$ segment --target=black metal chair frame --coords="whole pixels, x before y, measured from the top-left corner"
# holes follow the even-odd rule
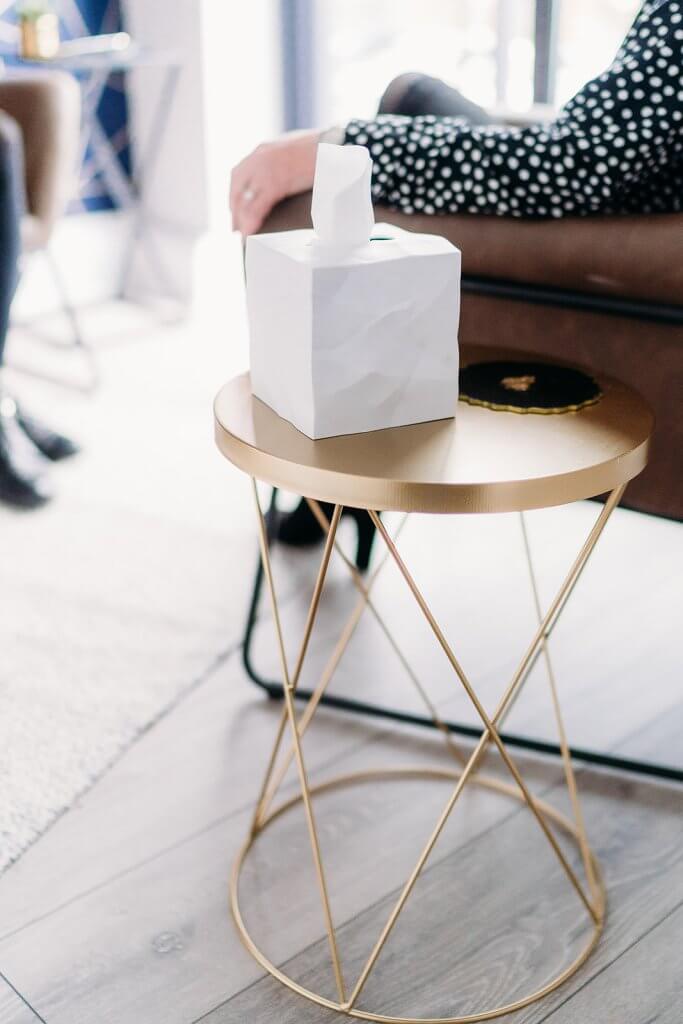
[[[462,281],[463,291],[536,303],[560,306],[669,323],[683,323],[683,306],[657,306],[635,300],[604,299],[600,296],[552,290],[487,279],[468,278]],[[683,782],[683,768],[626,758],[578,747],[570,747],[571,756],[576,760],[614,770],[679,782]],[[283,699],[282,682],[263,678],[255,668],[252,658],[252,647],[263,582],[263,567],[259,558],[250,600],[242,648],[243,665],[250,679],[273,699]],[[319,703],[329,707],[421,727],[436,728],[433,718],[384,706],[326,693]],[[554,757],[562,757],[559,744],[517,734],[500,731],[500,738],[507,745]],[[452,721],[445,721],[449,731],[476,741],[483,735],[481,728]],[[278,515],[276,487],[274,488],[266,518],[269,544],[273,544]],[[312,695],[312,690],[297,688],[295,697],[306,702]]]

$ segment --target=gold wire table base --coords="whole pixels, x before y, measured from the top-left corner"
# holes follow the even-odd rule
[[[596,945],[604,925],[606,899],[598,862],[588,843],[548,643],[562,611],[582,573],[611,514],[622,496],[625,484],[618,485],[609,496],[546,613],[542,612],[527,530],[521,513],[521,526],[538,626],[494,711],[488,714],[397,548],[396,541],[403,524],[392,538],[383,519],[373,510],[367,510],[386,551],[366,580],[338,547],[336,536],[343,509],[337,504],[329,521],[316,500],[308,499],[311,508],[327,535],[296,660],[291,670],[288,661],[272,569],[266,525],[259,499],[256,479],[252,478],[263,570],[269,593],[282,674],[284,703],[248,836],[237,858],[230,882],[230,901],[237,928],[247,949],[263,968],[292,991],[324,1007],[353,1018],[391,1024],[472,1024],[518,1010],[554,991],[580,968]],[[527,996],[504,1005],[465,1016],[430,1018],[395,1017],[369,1011],[358,1006],[360,996],[431,854],[464,789],[470,783],[514,798],[527,807],[551,848],[592,925],[591,935],[577,958],[549,982]],[[453,789],[358,978],[348,993],[320,846],[313,797],[334,788],[355,783],[393,778],[422,778],[454,782]],[[454,767],[441,769],[391,769],[356,773],[313,786],[309,782],[302,746],[303,738],[365,609],[369,610],[389,639],[398,658],[443,736],[445,749]],[[239,874],[256,837],[274,820],[299,802],[303,804],[324,924],[337,991],[337,1000],[329,999],[298,984],[277,968],[255,944],[245,925],[239,903]],[[456,677],[484,725],[482,735],[471,751],[461,749],[443,724],[430,697],[383,620],[371,596],[373,586],[386,561],[394,562]],[[531,793],[498,731],[540,656],[544,659],[562,755],[564,778],[573,821]],[[294,700],[319,608],[331,556],[338,551],[360,595],[302,715],[297,718]],[[480,763],[489,747],[496,749],[512,780],[506,783],[480,773]],[[300,793],[272,808],[280,786],[290,765],[295,763]],[[574,839],[580,852],[581,871],[574,870],[556,836],[557,827]],[[280,755],[286,734],[292,739],[288,751]]]
[[[477,1013],[452,1017],[398,1017],[380,1014],[336,1002],[300,985],[273,964],[252,939],[244,922],[239,900],[239,879],[247,856],[258,836],[276,819],[303,801],[303,794],[297,794],[275,807],[254,828],[242,846],[234,863],[230,881],[230,903],[233,916],[243,944],[258,963],[277,980],[292,991],[318,1005],[352,1018],[387,1024],[470,1024],[495,1018],[523,1008],[548,995],[570,978],[586,961],[596,946],[604,927],[606,896],[599,863],[593,851],[589,848],[589,855],[596,886],[595,893],[598,913],[590,935],[582,950],[570,964],[548,983],[533,992],[510,1003]],[[413,767],[356,772],[337,776],[309,789],[310,796],[315,796],[340,788],[374,781],[427,779],[431,781],[458,781],[462,773],[456,770]],[[538,797],[532,797],[535,807],[548,823],[553,823],[577,842],[577,846],[581,849],[580,829],[563,814]],[[471,778],[471,784],[511,797],[524,804],[527,800],[517,787],[490,776],[479,774]]]

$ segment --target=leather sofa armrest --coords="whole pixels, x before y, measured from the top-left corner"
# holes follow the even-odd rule
[[[683,292],[683,264],[681,260],[683,232],[683,214],[665,214],[589,217],[567,217],[560,220],[529,220],[496,216],[407,214],[385,207],[375,207],[376,219],[408,230],[443,235],[462,250],[464,275],[558,289],[679,306]],[[279,203],[270,214],[261,231],[278,231],[311,226],[310,213],[311,193],[303,193]]]

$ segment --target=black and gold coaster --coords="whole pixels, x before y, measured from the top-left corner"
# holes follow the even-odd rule
[[[495,361],[474,363],[460,368],[460,398],[469,404],[482,406],[495,410],[521,413],[558,414],[580,410],[599,401],[602,394],[596,381],[588,375],[570,367],[548,363],[524,361]]]

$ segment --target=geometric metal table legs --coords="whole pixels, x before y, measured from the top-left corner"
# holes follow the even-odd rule
[[[475,726],[456,721],[442,720],[436,724],[431,713],[424,715],[325,692],[320,700],[325,706],[420,727],[435,728],[477,740],[482,736],[482,730]],[[683,782],[683,768],[630,758],[570,745],[569,750],[574,760],[622,772]],[[259,556],[245,628],[242,650],[244,668],[250,679],[273,699],[281,699],[283,694],[281,681],[263,678],[254,664],[252,654],[254,635],[264,581],[263,564]],[[560,745],[547,740],[498,730],[505,745],[553,757],[562,757]],[[530,572],[534,600],[538,610],[538,599],[525,524],[524,515],[520,513],[524,545]],[[277,491],[273,490],[270,508],[266,514],[266,522],[274,525],[277,514],[276,501]],[[299,687],[294,694],[298,701],[309,701],[311,690]]]
[[[263,571],[268,590],[281,665],[284,705],[250,829],[233,870],[230,889],[231,905],[237,926],[248,950],[269,973],[295,992],[320,1005],[353,1018],[394,1024],[407,1021],[417,1024],[423,1019],[390,1017],[358,1006],[364,987],[442,831],[468,784],[495,790],[523,802],[551,848],[593,929],[579,956],[547,984],[518,1000],[462,1017],[429,1018],[431,1024],[463,1024],[493,1018],[530,1004],[557,988],[581,966],[596,945],[604,924],[605,896],[598,865],[587,841],[569,747],[567,743],[547,642],[572,591],[625,487],[619,486],[610,495],[550,607],[542,615],[533,578],[539,624],[494,712],[488,715],[399,552],[382,519],[373,511],[368,512],[385,547],[384,558],[366,581],[335,544],[342,508],[336,505],[329,524],[317,502],[310,501],[311,509],[326,529],[326,539],[295,665],[288,664],[270,556],[266,522],[259,501],[256,482],[252,480],[257,513]],[[444,770],[400,769],[362,773],[331,780],[318,787],[310,786],[301,742],[357,624],[366,608],[390,635],[372,599],[372,585],[387,558],[393,560],[482,723],[481,734],[472,751],[461,751],[401,652],[395,638],[389,637],[423,700],[434,725],[444,734],[449,764]],[[450,780],[452,787],[448,799],[373,948],[358,977],[349,981],[344,975],[329,900],[314,807],[314,795],[330,788],[392,777],[415,778]],[[244,922],[239,899],[239,872],[256,837],[275,819],[299,802],[303,804],[337,992],[336,1001],[304,988],[280,971],[254,943]],[[499,730],[538,656],[545,657],[572,817],[568,819],[529,790]],[[335,548],[347,565],[359,592],[358,601],[301,716],[297,717],[295,697],[323,591],[329,563]],[[509,782],[482,775],[477,769],[488,746],[495,746],[510,776]],[[296,764],[300,793],[295,797],[273,807],[279,787],[292,759]],[[581,855],[581,871],[574,871],[557,838],[557,828],[574,837]],[[289,748],[283,752],[285,736],[290,738]]]

